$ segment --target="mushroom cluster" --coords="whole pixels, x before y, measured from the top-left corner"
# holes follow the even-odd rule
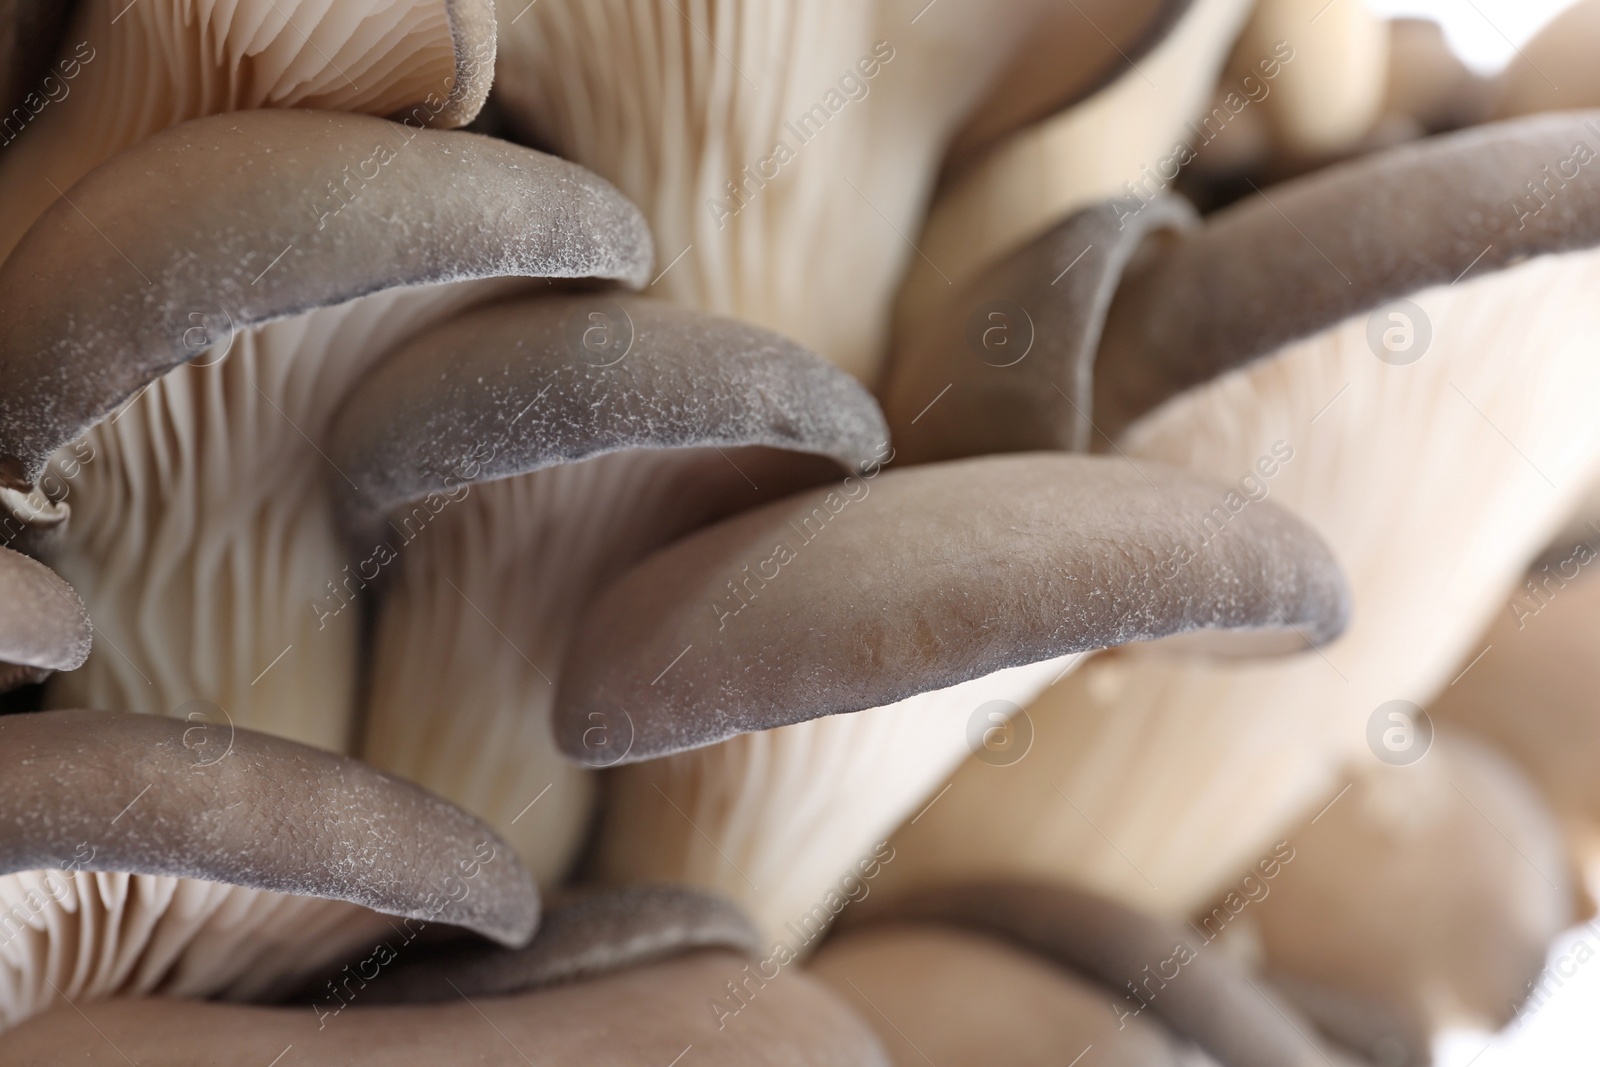
[[[239,1067],[467,1063],[1416,1067],[1446,1028],[1500,1028],[1549,997],[1541,972],[1552,939],[1593,912],[1588,885],[1600,871],[1599,743],[1600,543],[1600,86],[1582,50],[1600,43],[1600,2],[1578,3],[1498,79],[1468,71],[1432,22],[1384,19],[1347,0],[0,0],[0,835],[0,1067],[83,1062]]]

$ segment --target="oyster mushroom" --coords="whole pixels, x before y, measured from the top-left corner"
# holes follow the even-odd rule
[[[198,6],[173,0],[82,0],[74,5],[55,71],[62,88],[0,154],[0,196],[8,206],[0,225],[0,260],[9,254],[33,220],[96,165],[167,127],[208,115],[259,108],[311,108],[410,118],[422,125],[450,127],[469,123],[485,99],[494,70],[495,40],[492,0],[344,0],[336,4],[279,6],[274,0],[230,0]]]
[[[524,944],[535,930],[539,900],[533,880],[504,843],[476,819],[418,788],[339,756],[222,723],[89,711],[56,711],[0,718],[0,784],[7,796],[0,819],[0,871],[7,875],[0,924],[0,1024],[13,1024],[61,999],[98,999],[114,993],[260,991],[386,928],[374,913],[460,926],[507,945]],[[292,923],[268,935],[267,926]]]
[[[943,887],[858,916],[826,944],[810,967],[858,1006],[863,1017],[878,1026],[899,1063],[915,1062],[915,1053],[935,1063],[1059,1062],[1098,1047],[1098,1062],[1135,1065],[1218,1064],[1234,1067],[1355,1063],[1313,1039],[1276,992],[1253,981],[1233,961],[1182,926],[1156,920],[1093,894],[1042,884],[995,882]]]
[[[673,892],[630,890],[619,896],[599,894],[551,912],[550,927],[560,944],[546,947],[544,933],[520,957],[526,963],[538,957],[571,980],[555,981],[550,967],[507,984],[504,958],[451,965],[413,964],[405,975],[373,963],[345,1010],[120,1001],[59,1010],[8,1033],[0,1065],[31,1063],[40,1055],[96,1055],[109,1043],[127,1055],[178,1067],[243,1067],[283,1055],[288,1047],[321,1063],[422,1065],[463,1060],[549,1064],[666,1063],[692,1054],[695,1063],[787,1067],[824,1063],[848,1067],[887,1067],[876,1037],[824,985],[793,969],[758,970],[737,944],[721,944],[739,920],[725,905]],[[434,979],[427,1004],[379,1005],[376,999],[422,976]],[[407,1000],[422,987],[413,983],[398,999]],[[651,909],[645,918],[632,913],[641,902]],[[708,920],[722,931],[707,937]],[[640,952],[641,935],[654,946]]]
[[[507,302],[470,312],[406,344],[353,390],[329,433],[328,457],[358,490],[343,501],[360,555],[374,570],[400,556],[377,616],[363,754],[378,765],[425,784],[491,820],[547,883],[560,877],[589,822],[590,777],[551,745],[549,716],[568,642],[587,602],[607,579],[650,550],[711,519],[853,467],[887,438],[876,404],[852,379],[792,343],[760,328],[641,298],[572,296]],[[580,753],[604,765],[610,747]],[[589,351],[583,338],[610,342]]]
[[[41,681],[53,671],[76,670],[87,659],[92,641],[92,628],[81,600],[71,588],[44,565],[8,548],[0,548],[0,604],[6,605],[0,623],[0,693],[24,684]]]
[[[355,680],[356,613],[317,612],[348,580],[328,480],[342,486],[316,444],[345,390],[405,334],[495,290],[459,283],[494,276],[611,277],[638,283],[649,263],[649,242],[636,213],[608,185],[570,164],[488,138],[423,130],[370,117],[303,111],[257,111],[197,120],[150,138],[90,174],[42,217],[0,269],[0,358],[8,383],[0,402],[0,472],[12,489],[31,486],[51,453],[88,428],[100,459],[83,465],[73,519],[50,553],[120,655],[94,657],[49,695],[52,702],[165,713],[196,697],[220,703],[236,721],[338,750],[350,744]],[[351,162],[378,171],[348,202],[306,194],[343,179]],[[182,367],[200,349],[212,364]],[[268,669],[292,654],[288,671]]]
[[[1347,754],[1362,750],[1366,720],[1389,699],[1426,703],[1478,648],[1470,643],[1522,569],[1593,482],[1600,442],[1590,410],[1600,388],[1588,341],[1596,332],[1582,297],[1599,269],[1600,188],[1585,169],[1553,204],[1520,220],[1512,197],[1546,159],[1562,159],[1586,133],[1587,115],[1565,115],[1478,128],[1369,156],[1269,190],[1153,247],[1125,273],[1103,329],[1090,416],[1126,456],[1166,461],[1234,483],[1240,515],[1268,498],[1292,510],[1326,538],[1351,579],[1356,615],[1342,640],[1321,653],[1269,664],[1222,664],[1132,649],[1085,665],[1030,708],[1035,750],[1026,763],[1000,769],[969,760],[938,805],[892,841],[898,857],[882,888],[1002,874],[1068,880],[1174,918],[1191,913],[1328,793]],[[1029,820],[996,819],[996,811],[1033,811]]]
[[[911,814],[969,745],[974,710],[989,701],[1026,701],[1078,652],[1202,628],[1286,631],[1299,643],[1327,641],[1342,628],[1346,608],[1342,580],[1315,538],[1287,516],[1262,508],[1230,538],[1196,555],[1196,525],[1220,490],[1165,470],[1085,457],[1027,455],[868,474],[745,513],[682,540],[635,566],[595,600],[572,644],[554,716],[558,744],[580,758],[597,728],[627,735],[626,761],[651,760],[615,775],[596,860],[608,878],[687,879],[743,901],[767,933],[807,916],[895,824]],[[841,729],[822,732],[823,717],[866,710]],[[742,742],[685,753],[742,733]],[[749,733],[801,722],[789,733]]]
[[[1493,82],[1468,68],[1447,42],[1440,22],[1421,18],[1397,18],[1389,21],[1389,61],[1384,106],[1384,121],[1410,125],[1404,136],[1438,133],[1478,124],[1492,117],[1496,94]]]
[[[1544,968],[1547,945],[1574,921],[1575,884],[1555,821],[1531,782],[1493,749],[1442,730],[1427,757],[1413,766],[1389,767],[1368,759],[1357,768],[1348,792],[1333,798],[1314,823],[1294,832],[1294,857],[1270,882],[1257,878],[1247,905],[1221,904],[1201,918],[1209,937],[1241,938],[1250,943],[1266,973],[1325,1033],[1382,1064],[1427,1064],[1432,1038],[1448,1026],[1495,1030],[1509,1022]]]

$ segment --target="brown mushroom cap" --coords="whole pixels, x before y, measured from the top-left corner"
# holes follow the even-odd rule
[[[0,1067],[21,1067],[41,1062],[88,1061],[111,1053],[107,1042],[136,1062],[173,1067],[261,1067],[293,1046],[290,1056],[349,1067],[423,1067],[459,1063],[587,1067],[597,1064],[670,1064],[675,1056],[704,1067],[888,1067],[872,1032],[824,987],[803,974],[786,971],[759,987],[744,974],[745,960],[719,952],[704,953],[510,998],[463,998],[441,1005],[362,1008],[358,990],[349,1010],[276,1009],[173,1001],[113,1001],[58,1009],[7,1034],[0,1048]],[[754,995],[720,1028],[707,1003],[717,998],[732,1004],[726,984],[747,979]]]
[[[899,457],[911,464],[993,452],[1056,449],[1087,451],[1091,443],[1094,366],[1105,318],[1129,259],[1150,233],[1190,225],[1196,217],[1184,200],[1162,195],[1150,202],[1110,200],[1080,211],[975,279],[962,295],[905,324],[891,369],[886,404]]]
[[[378,516],[404,503],[467,484],[504,478],[622,450],[761,446],[828,457],[850,470],[885,441],[888,432],[872,398],[849,377],[787,339],[754,326],[638,297],[562,296],[512,302],[474,310],[419,336],[386,361],[351,394],[334,428],[328,452],[336,466],[360,488],[350,510],[357,515]],[[627,333],[628,341],[589,360],[580,339],[594,314],[617,319],[605,328]]]
[[[51,868],[117,871],[191,878],[299,895],[349,901],[380,912],[462,926],[509,946],[527,942],[538,922],[539,898],[532,879],[506,844],[478,820],[423,790],[354,761],[276,737],[223,725],[99,711],[59,711],[0,718],[0,786],[9,798],[0,808],[0,873]]]
[[[1237,965],[1182,927],[1147,916],[1103,897],[1063,885],[1002,881],[941,887],[905,898],[880,917],[899,923],[942,923],[984,933],[1038,954],[1121,995],[1126,1012],[1148,1010],[1227,1067],[1313,1067],[1330,1063],[1326,1055]],[[1176,977],[1162,972],[1176,966]]]
[[[879,1035],[895,1064],[910,1067],[931,1062],[940,1067],[981,1067],[1002,1062],[1011,1067],[1062,1067],[1078,1055],[1100,1067],[1209,1067],[1214,1062],[1193,1048],[1181,1045],[1150,1015],[1128,1017],[1138,1005],[1127,1001],[1122,1019],[1115,1013],[1125,996],[1060,967],[1029,950],[977,932],[942,925],[909,922],[840,932],[831,937],[807,968],[812,975],[833,987]]]
[[[0,269],[0,361],[9,386],[0,400],[0,480],[21,489],[37,478],[51,451],[80,434],[145,384],[219,340],[195,322],[225,322],[227,332],[398,286],[492,276],[607,277],[642,284],[651,260],[651,241],[640,216],[610,185],[572,164],[486,137],[419,130],[375,118],[299,111],[257,111],[197,120],[153,137],[90,173],[32,227]],[[349,176],[363,168],[376,175],[352,187]],[[347,201],[329,190],[357,190]]]
[[[0,548],[0,669],[0,693],[21,684],[40,680],[50,672],[76,669],[87,659],[92,641],[92,626],[79,595],[48,567],[9,548]]]
[[[1239,516],[1238,533],[1200,552],[1201,522],[1222,492],[1169,469],[1081,457],[1037,454],[976,460],[889,473],[874,482],[852,476],[836,489],[806,493],[723,522],[651,556],[612,585],[589,610],[569,657],[554,717],[558,745],[580,758],[595,724],[631,738],[630,760],[639,760],[712,743],[737,734],[888,704],[1015,666],[1076,652],[1202,628],[1296,630],[1313,644],[1333,639],[1344,626],[1347,608],[1343,579],[1327,550],[1310,530],[1271,506]]]
[[[683,886],[634,884],[566,892],[545,909],[536,938],[523,949],[508,949],[481,943],[447,943],[431,953],[421,949],[398,960],[372,988],[369,1003],[421,1003],[482,996],[506,996],[560,983],[588,979],[704,949],[722,949],[756,959],[762,947],[751,923],[735,905],[716,894]]]
[[[1544,116],[1465,130],[1325,169],[1220,212],[1126,274],[1108,316],[1096,371],[1094,420],[1113,437],[1165,399],[1391,299],[1454,281],[1470,268],[1475,276],[1513,265],[1530,256],[1591,248],[1600,243],[1600,169],[1583,167],[1544,210],[1523,218],[1514,207],[1541,164],[1567,159],[1578,141],[1600,154],[1599,112]]]

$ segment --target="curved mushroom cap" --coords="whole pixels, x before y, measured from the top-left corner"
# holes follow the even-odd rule
[[[554,717],[558,744],[571,756],[593,758],[591,731],[625,731],[633,761],[713,743],[736,734],[880,706],[1038,660],[1201,628],[1294,630],[1311,643],[1327,642],[1343,629],[1347,608],[1343,579],[1320,540],[1287,515],[1265,507],[1237,524],[1239,535],[1204,544],[1202,523],[1220,498],[1219,490],[1164,469],[1080,457],[1033,455],[978,460],[847,479],[836,489],[803,494],[721,523],[663,550],[622,576],[590,609],[574,642]]]
[[[0,259],[4,257],[38,215],[94,166],[162,129],[203,116],[259,108],[308,108],[403,118],[414,126],[456,127],[470,122],[484,101],[493,75],[496,45],[492,0],[352,0],[283,10],[272,0],[217,0],[197,7],[169,2],[128,4],[107,0],[49,4],[56,9],[72,8],[71,28],[60,51],[34,39],[50,69],[38,88],[46,98],[17,130],[15,123],[3,130],[8,149],[0,160],[0,197],[8,206],[0,225]]]
[[[1228,1067],[1312,1067],[1332,1060],[1232,959],[1209,947],[1209,942],[1179,924],[1153,918],[1104,897],[1062,885],[997,880],[948,886],[917,893],[876,911],[872,919],[900,924],[942,924],[989,935],[1055,964],[1107,990],[1108,1016],[1122,1022],[1148,1013]],[[1062,1049],[1069,1059],[1078,1050]]]
[[[583,295],[503,303],[472,311],[414,339],[370,375],[350,396],[335,425],[329,448],[330,459],[359,489],[351,512],[375,517],[426,495],[624,450],[759,446],[830,457],[848,471],[887,439],[887,430],[872,398],[850,378],[792,342],[767,330],[642,298]],[[607,342],[591,350],[584,345],[590,333]]]
[[[1267,973],[1329,1034],[1380,1062],[1427,1063],[1430,1037],[1449,1026],[1497,1029],[1508,1022],[1544,967],[1548,944],[1573,921],[1574,884],[1557,826],[1530,782],[1488,747],[1440,731],[1422,762],[1388,768],[1367,759],[1348,790],[1293,835],[1293,860],[1282,864],[1275,879],[1244,881],[1252,899],[1233,917],[1238,900],[1219,905],[1207,918],[1207,930],[1251,927]]]
[[[1518,57],[1509,63],[1499,79],[1499,97],[1495,109],[1496,116],[1506,117],[1600,105],[1600,78],[1591,59],[1595,45],[1600,41],[1600,4],[1592,0],[1579,0],[1563,10],[1518,51]]]
[[[1458,280],[1470,269],[1475,279],[1535,255],[1590,249],[1600,243],[1600,173],[1582,168],[1545,209],[1524,189],[1543,161],[1568,159],[1579,142],[1600,155],[1600,135],[1587,128],[1600,114],[1547,116],[1469,129],[1325,169],[1227,209],[1128,271],[1109,314],[1096,370],[1095,421],[1113,439],[1136,418],[1170,397],[1387,301]]]
[[[1204,1054],[1183,1046],[1149,1016],[1131,1016],[1138,1004],[1005,941],[950,927],[910,923],[834,934],[807,967],[811,975],[832,987],[875,1030],[896,1067],[933,1063],[941,1067],[980,1067],[1001,1062],[1016,1067],[1058,1067],[1092,1048],[1093,1063],[1107,1067],[1205,1067],[1215,1062]]]
[[[347,759],[254,731],[123,713],[60,711],[0,718],[0,785],[8,799],[0,808],[0,873],[41,869],[81,869],[175,876],[355,903],[385,913],[466,927],[504,944],[526,943],[538,921],[539,896],[530,875],[493,831],[469,815],[417,787]]]
[[[916,463],[996,452],[1058,449],[1087,452],[1091,442],[1094,366],[1105,318],[1127,262],[1150,233],[1191,224],[1195,212],[1181,199],[1163,195],[1138,208],[1117,199],[1085,208],[974,280],[962,295],[903,325],[885,395],[897,451],[904,462]]]
[[[1592,754],[1600,740],[1600,717],[1594,705],[1600,682],[1600,580],[1593,576],[1598,555],[1592,541],[1565,540],[1528,574],[1522,588],[1515,591],[1474,650],[1483,650],[1428,710],[1437,721],[1458,726],[1494,744],[1532,778],[1564,824],[1581,861],[1590,865],[1600,858],[1600,780],[1593,772]]]
[[[0,548],[0,639],[0,693],[17,685],[42,680],[50,671],[75,670],[87,659],[92,643],[92,626],[78,593],[43,564],[8,548]]]
[[[433,1067],[437,1064],[471,1062],[581,1067],[597,1064],[667,1064],[690,1049],[691,1062],[709,1067],[888,1067],[872,1031],[824,987],[803,974],[788,971],[758,986],[743,959],[716,952],[705,953],[509,998],[463,998],[441,1005],[364,1008],[358,991],[347,1011],[332,1000],[316,1012],[170,1001],[115,1001],[58,1010],[9,1032],[0,1048],[0,1067],[85,1058],[101,1054],[108,1041],[135,1061],[173,1067],[261,1067],[293,1045],[292,1056],[353,1067]],[[729,983],[749,982],[743,1008],[728,994]],[[721,1020],[707,1005],[726,1002]]]
[[[608,184],[572,164],[488,138],[417,130],[376,118],[297,111],[257,111],[198,120],[155,136],[88,175],[34,225],[0,271],[0,363],[9,385],[0,402],[0,479],[19,489],[36,479],[49,455],[150,381],[215,344],[220,323],[226,333],[388,288],[488,276],[605,277],[641,284],[652,260],[650,238],[638,213]]]
[[[413,1003],[453,1000],[459,997],[506,996],[560,983],[589,979],[705,949],[719,949],[758,959],[762,950],[756,929],[736,906],[716,894],[681,886],[639,884],[581,890],[565,892],[547,907],[534,940],[523,949],[509,949],[478,943],[448,943],[431,952],[421,947],[387,968],[384,982],[374,985],[366,999],[367,1003]]]

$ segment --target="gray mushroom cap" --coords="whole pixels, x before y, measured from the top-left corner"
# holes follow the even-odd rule
[[[1348,611],[1344,579],[1327,549],[1307,527],[1271,505],[1237,515],[1226,535],[1208,539],[1203,523],[1227,491],[1170,468],[1079,456],[1034,454],[989,458],[848,478],[836,488],[797,495],[709,527],[651,556],[621,577],[590,607],[569,654],[553,717],[558,745],[573,758],[610,763],[649,758],[816,717],[873,708],[1037,660],[1203,628],[1296,630],[1309,643],[1328,641],[1342,631]]]
[[[709,891],[665,884],[630,884],[572,890],[547,906],[535,939],[524,949],[508,949],[479,942],[446,944],[431,952],[419,949],[394,963],[366,1000],[372,1003],[413,1003],[451,1000],[461,996],[506,996],[560,983],[588,979],[704,949],[721,949],[755,958],[760,955],[759,935],[748,919],[733,903]]]
[[[926,319],[911,324],[898,341],[886,401],[897,450],[906,462],[923,462],[996,452],[1056,449],[1088,452],[1091,442],[1094,369],[1104,322],[1126,265],[1146,237],[1160,230],[1194,225],[1195,213],[1182,198],[1163,195],[1149,202],[1109,200],[1080,211],[976,278],[958,299],[943,302]]]
[[[1600,170],[1581,166],[1541,211],[1526,184],[1544,176],[1540,168],[1569,158],[1580,141],[1600,156],[1600,111],[1541,116],[1471,129],[1411,144],[1316,172],[1220,212],[1199,228],[1129,270],[1109,313],[1096,371],[1094,420],[1111,437],[1167,398],[1394,298],[1513,265],[1531,256],[1592,248],[1600,242]],[[1520,215],[1515,205],[1525,200],[1529,213]]]
[[[45,677],[49,672],[76,669],[86,661],[92,644],[92,627],[82,601],[69,584],[43,564],[10,549],[0,547],[0,631],[0,692]]]
[[[420,788],[352,760],[286,740],[218,723],[98,711],[54,711],[0,718],[0,874],[28,870],[98,870],[192,878],[283,893],[348,901],[383,913],[465,927],[506,945],[523,944],[532,936],[539,916],[538,889],[509,846],[481,821]]]
[[[590,294],[511,301],[471,311],[411,340],[355,389],[338,416],[328,450],[331,460],[358,489],[346,506],[350,523],[360,530],[400,504],[467,484],[504,478],[625,449],[760,446],[827,457],[846,470],[872,454],[889,435],[874,401],[853,379],[792,342],[762,328],[638,297]]]
[[[38,477],[50,452],[76,437],[148,382],[244,328],[389,288],[493,276],[600,277],[642,284],[653,254],[642,217],[612,186],[573,164],[487,137],[419,129],[365,116],[267,110],[227,114],[183,124],[150,138],[89,173],[35,223],[0,269],[0,368],[8,387],[0,397],[0,483],[23,490]]]

